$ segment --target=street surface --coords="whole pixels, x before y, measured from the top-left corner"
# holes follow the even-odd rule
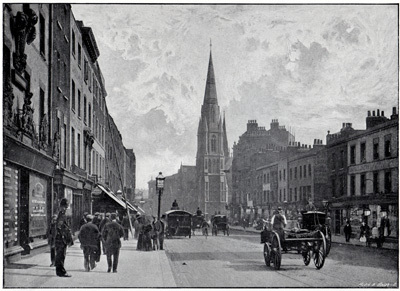
[[[379,250],[362,247],[337,244],[333,244],[331,253],[326,259],[324,267],[317,271],[312,260],[309,266],[304,265],[301,255],[293,254],[283,254],[281,270],[277,271],[265,265],[263,257],[263,245],[259,243],[260,239],[258,234],[233,231],[229,237],[221,235],[204,237],[200,235],[194,236],[190,239],[184,238],[171,239],[166,241],[167,249],[167,254],[170,260],[176,283],[178,287],[323,287],[396,287],[398,278],[397,265],[398,257],[397,252],[390,250]]]
[[[220,234],[216,237],[210,235],[206,238],[199,233],[191,238],[174,238],[165,240],[165,251],[142,252],[136,250],[136,240],[122,241],[122,245],[118,273],[107,273],[106,257],[102,255],[101,260],[93,271],[85,273],[83,265],[83,253],[80,248],[79,241],[75,241],[75,245],[68,249],[65,266],[72,278],[60,278],[55,275],[55,269],[50,266],[50,252],[29,256],[4,268],[3,287],[10,288],[86,288],[104,287],[109,288],[126,287],[130,288],[151,287],[189,287],[228,287],[232,288],[247,287],[370,287],[397,287],[398,277],[398,251],[392,250],[378,249],[335,243],[322,269],[317,270],[312,261],[308,267],[304,265],[301,255],[283,253],[282,265],[279,271],[265,265],[263,255],[263,245],[259,243],[260,238],[258,233],[244,232],[231,229],[230,237]]]

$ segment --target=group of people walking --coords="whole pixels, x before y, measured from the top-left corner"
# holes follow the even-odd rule
[[[159,220],[153,216],[153,221],[151,222],[145,217],[139,216],[134,220],[135,238],[139,239],[137,240],[137,250],[147,251],[156,250],[164,250],[164,223],[161,219]]]
[[[116,273],[118,269],[118,264],[121,245],[121,237],[125,240],[129,240],[129,231],[131,223],[126,213],[121,220],[116,213],[108,213],[102,214],[97,212],[93,215],[85,212],[80,222],[80,228],[78,236],[84,257],[84,269],[88,272],[94,269],[99,261],[102,253],[106,255],[108,268],[106,272],[111,272]],[[68,200],[64,197],[60,202],[58,215],[53,215],[52,220],[47,232],[48,242],[50,250],[51,267],[55,267],[57,276],[62,277],[71,277],[64,268],[67,247],[73,246],[74,242],[66,212],[69,206]],[[134,237],[138,239],[137,249],[146,251],[163,249],[164,234],[164,223],[160,220],[153,218],[153,222],[149,222],[145,217],[137,216],[139,217],[133,217],[135,229]]]

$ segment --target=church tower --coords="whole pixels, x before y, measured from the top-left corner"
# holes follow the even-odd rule
[[[216,213],[226,214],[225,207],[227,203],[228,195],[227,179],[225,171],[226,162],[229,158],[229,148],[227,142],[225,115],[222,119],[218,103],[215,78],[212,58],[211,45],[210,43],[210,52],[207,78],[203,103],[201,110],[201,115],[199,123],[197,136],[198,140],[198,146],[196,160],[196,171],[198,199],[198,206],[204,213],[208,213],[208,218]]]

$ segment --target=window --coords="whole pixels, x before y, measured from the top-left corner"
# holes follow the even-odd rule
[[[281,203],[282,199],[282,189],[280,189],[279,192],[279,200]]]
[[[293,177],[292,176],[292,168],[290,168],[289,173],[290,179],[291,181]]]
[[[281,182],[282,178],[282,171],[280,169],[279,174],[279,179]]]
[[[78,152],[78,167],[81,167],[81,136],[78,132],[77,139],[78,147],[77,145]]]
[[[384,137],[385,141],[385,145],[384,143],[385,149],[385,157],[391,157],[391,135],[389,134]]]
[[[263,177],[263,182],[265,185],[266,181],[266,174],[264,172]]]
[[[355,164],[356,147],[355,144],[354,146],[353,144],[350,148],[350,164]]]
[[[311,164],[308,165],[309,177],[311,177],[312,173]]]
[[[331,168],[333,171],[336,167],[336,157],[335,153],[332,153],[331,158]]]
[[[333,197],[337,197],[336,194],[336,179],[334,178],[331,179],[332,196]]]
[[[306,172],[306,165],[304,165],[303,168],[304,177],[305,179],[307,175]]]
[[[40,94],[39,111],[39,125],[40,125],[44,117],[45,113],[45,93],[43,89],[41,87],[40,89]]]
[[[72,54],[75,55],[75,48],[76,44],[75,37],[75,33],[73,29],[72,32],[72,39],[71,43],[72,47]]]
[[[82,52],[81,51],[81,46],[78,42],[78,66],[81,67]]]
[[[207,180],[205,183],[205,201],[208,202],[209,200],[209,183]]]
[[[85,58],[84,60],[84,80],[87,84],[88,80],[88,62]]]
[[[75,165],[75,145],[76,147],[75,140],[75,131],[73,127],[71,127],[71,164],[74,165]]]
[[[283,179],[286,180],[286,169],[284,169],[283,172]]]
[[[365,174],[361,174],[360,177],[360,193],[361,195],[365,195],[366,193],[366,178]]]
[[[208,160],[206,157],[204,160],[204,169],[207,170],[208,168]]]
[[[40,27],[40,54],[41,52],[42,56],[45,56],[45,30],[46,32],[45,24],[45,20],[41,13],[40,15],[39,25]]]
[[[340,167],[341,169],[344,168],[345,164],[345,151],[343,150],[341,150],[340,155]]]
[[[345,175],[341,175],[339,178],[340,186],[340,196],[344,196],[346,191],[345,190],[345,177],[346,177]]]
[[[79,89],[78,91],[78,116],[80,119],[81,115],[81,93]]]
[[[294,201],[297,201],[297,188],[294,188]]]
[[[75,112],[75,84],[74,80],[72,80],[72,84],[71,101],[72,110]]]
[[[302,176],[302,166],[299,166],[299,177],[301,180]]]
[[[89,102],[88,109],[88,125],[91,129],[92,125],[92,116],[91,105]]]
[[[87,121],[87,100],[85,95],[84,98],[84,103],[83,107],[84,113],[83,112],[84,118],[84,122],[86,125]]]
[[[84,145],[83,154],[83,164],[84,162],[83,167],[84,168],[82,169],[87,170],[87,147],[88,146]]]
[[[379,138],[374,138],[373,141],[373,159],[375,160],[379,159]]]
[[[3,88],[5,88],[5,86],[4,85],[6,81],[10,81],[11,79],[11,54],[10,50],[7,46],[3,44]]]
[[[286,190],[284,187],[283,191],[284,189],[283,194],[284,194],[283,197],[284,201],[286,201]]]
[[[292,201],[292,188],[289,188],[289,201]]]
[[[350,178],[350,195],[353,196],[355,195],[355,177],[353,174]]]
[[[271,174],[267,173],[267,183],[270,183],[270,175]]]
[[[216,137],[214,134],[211,139],[211,152],[216,152]]]
[[[64,122],[64,125],[62,131],[62,136],[63,140],[62,145],[62,166],[65,167],[67,166],[67,126]]]
[[[391,193],[392,191],[392,175],[391,171],[387,171],[386,173],[385,171],[385,193]]]
[[[378,194],[379,192],[379,174],[378,172],[374,172],[373,175],[373,182],[374,194]]]
[[[365,157],[366,151],[366,143],[364,142],[365,143],[361,143],[360,146],[360,163],[364,163],[366,160],[366,155]]]
[[[294,170],[294,178],[297,179],[297,167],[295,167]]]

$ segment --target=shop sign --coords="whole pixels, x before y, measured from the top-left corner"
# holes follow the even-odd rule
[[[46,216],[47,209],[46,205],[47,187],[47,181],[32,174],[30,174],[29,191],[29,197],[30,201],[29,206],[30,217],[29,224],[29,236],[34,237],[42,235],[46,235],[47,225],[47,214]]]

